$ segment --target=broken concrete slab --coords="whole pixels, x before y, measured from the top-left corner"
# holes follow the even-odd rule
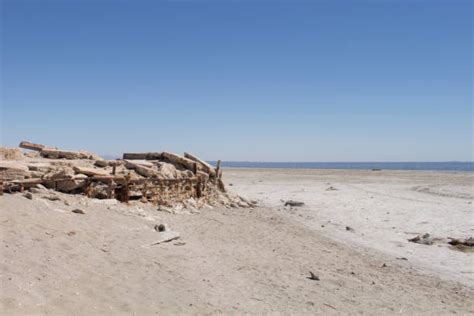
[[[212,177],[216,175],[215,169],[209,164],[206,162],[193,155],[188,153],[184,153],[184,157],[196,162],[199,164],[200,169],[207,173]]]
[[[158,172],[150,167],[147,167],[137,163],[131,161],[125,160],[125,167],[132,170],[136,171],[139,174],[145,177],[156,177],[158,176]]]
[[[61,150],[49,148],[44,148],[41,152],[41,156],[45,158],[54,159],[71,159],[69,160],[78,159],[82,159],[80,158],[84,156],[79,152],[75,151],[71,151]]]
[[[42,151],[45,147],[45,146],[41,144],[37,144],[26,141],[22,141],[21,143],[20,141],[19,147],[22,148],[30,150],[38,151]]]
[[[104,170],[87,167],[78,166],[74,166],[73,168],[76,173],[79,174],[83,174],[89,176],[104,176],[111,175],[106,171]]]

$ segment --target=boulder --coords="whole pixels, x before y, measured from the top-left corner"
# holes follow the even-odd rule
[[[96,160],[94,164],[95,166],[103,168],[108,166],[108,162],[106,160],[100,159],[98,160]]]

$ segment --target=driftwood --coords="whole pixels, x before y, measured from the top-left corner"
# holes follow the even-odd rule
[[[184,153],[184,157],[196,162],[197,162],[200,169],[209,174],[209,176],[214,177],[216,176],[216,172],[212,166],[206,162],[193,155],[188,153]]]
[[[22,148],[37,151],[42,151],[45,147],[45,146],[41,144],[37,144],[26,141],[22,141],[19,145],[20,148]]]

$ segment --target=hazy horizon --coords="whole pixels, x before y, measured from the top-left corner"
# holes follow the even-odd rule
[[[192,152],[206,160],[284,162],[418,162],[473,161],[472,1],[398,1],[368,2],[364,1],[299,3],[239,2],[113,2],[55,1],[51,2],[1,1],[1,57],[2,67],[0,121],[0,143],[5,146],[17,146],[22,139],[68,149],[84,149],[103,155],[148,151]]]

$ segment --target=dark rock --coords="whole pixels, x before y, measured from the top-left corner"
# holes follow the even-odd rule
[[[287,200],[289,201],[286,201],[284,205],[287,206],[295,207],[299,207],[304,205],[304,202],[300,202],[291,200]]]

